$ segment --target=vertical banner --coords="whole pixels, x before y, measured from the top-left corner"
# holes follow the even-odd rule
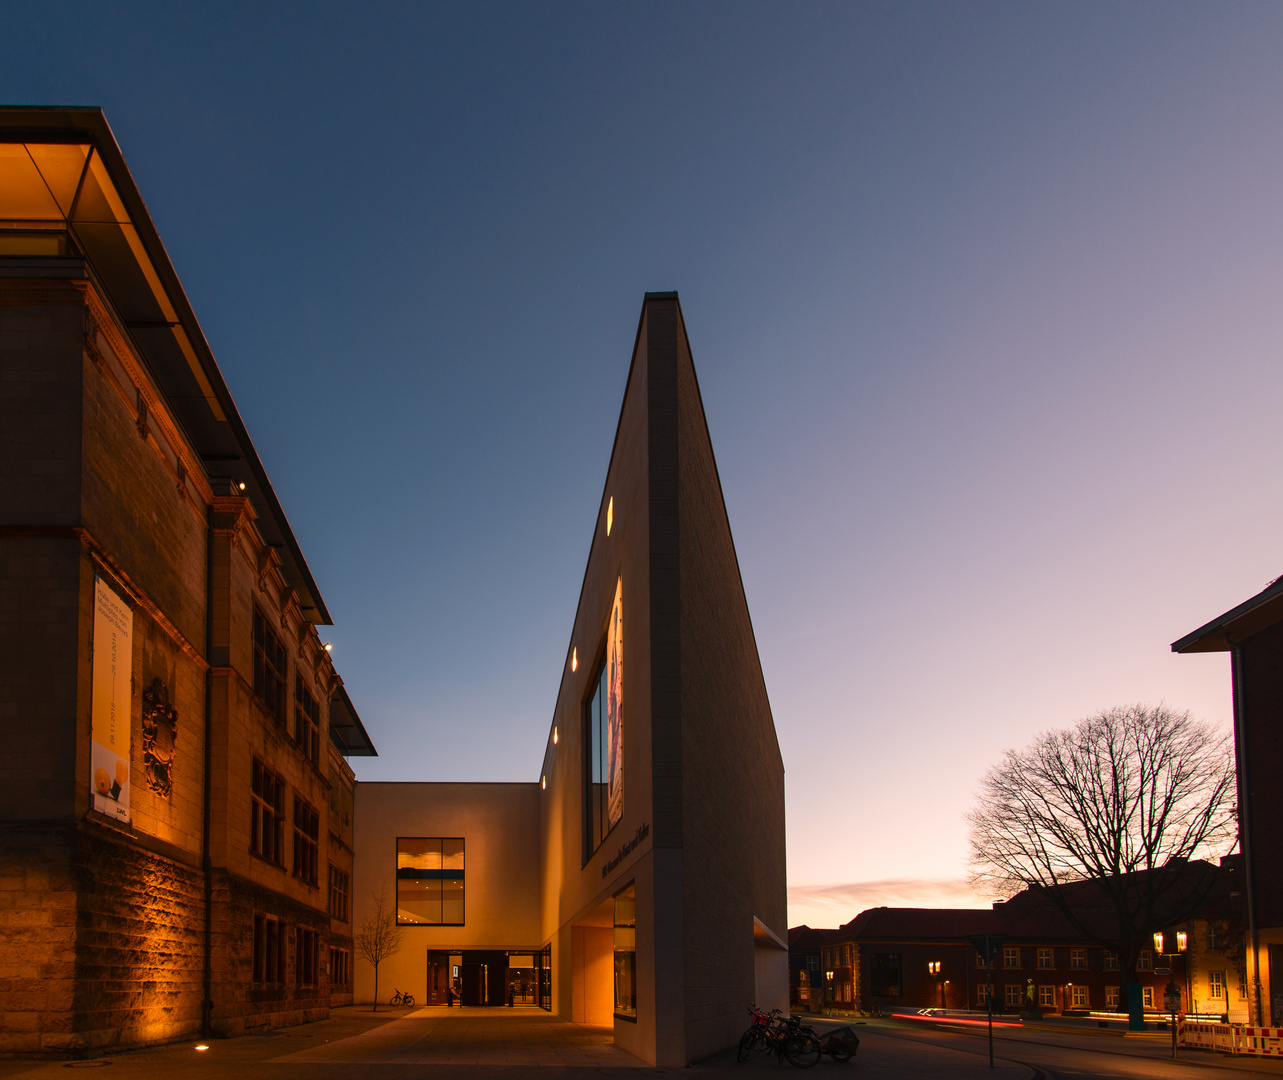
[[[622,756],[622,579],[618,579],[611,613],[607,644],[608,695],[607,701],[608,793],[608,818],[607,831],[619,822],[622,815],[623,791]]]
[[[129,806],[132,642],[132,610],[100,577],[95,576],[95,593],[92,684],[90,789],[93,809],[126,823],[130,820]]]

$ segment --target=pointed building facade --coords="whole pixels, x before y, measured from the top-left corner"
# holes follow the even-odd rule
[[[372,896],[395,879],[398,917],[408,944],[380,975],[380,984],[407,987],[427,1005],[536,1003],[576,1022],[613,1026],[615,1044],[657,1066],[682,1066],[733,1045],[745,1026],[749,1005],[787,1008],[788,984],[783,767],[678,296],[655,292],[645,297],[621,412],[539,777],[531,784],[358,784],[355,924],[359,926]],[[373,971],[357,965],[357,1001],[373,995]]]

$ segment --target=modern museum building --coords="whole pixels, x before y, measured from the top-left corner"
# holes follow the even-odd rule
[[[361,956],[361,929],[380,905],[395,919],[402,948],[378,967],[379,998],[400,987],[427,1008],[542,1007],[572,1022],[613,1028],[615,1044],[655,1066],[683,1066],[735,1044],[752,1005],[787,1008],[784,770],[680,304],[675,292],[645,295],[619,417],[593,533],[542,761],[531,761],[529,783],[358,782],[350,760],[376,752],[319,632],[330,614],[113,135],[99,109],[0,108],[0,538],[0,709],[7,741],[0,776],[0,1053],[74,1056],[207,1035],[234,1036],[326,1018],[332,1008],[374,1001],[376,972]]]

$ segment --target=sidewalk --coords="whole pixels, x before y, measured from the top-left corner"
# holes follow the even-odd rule
[[[20,1077],[24,1080],[67,1080],[66,1068],[99,1068],[108,1063],[131,1080],[266,1080],[386,1080],[391,1065],[395,1080],[517,1080],[537,1069],[541,1080],[578,1080],[587,1076],[629,1080],[654,1075],[756,1076],[768,1070],[775,1076],[794,1072],[770,1055],[739,1064],[732,1049],[687,1069],[654,1070],[612,1044],[611,1029],[576,1025],[539,1010],[475,1009],[381,1009],[374,1015],[364,1006],[336,1010],[329,1020],[236,1039],[212,1040],[207,1051],[197,1051],[193,1041],[76,1062],[0,1061],[0,1078]],[[862,1046],[853,1064],[838,1064],[825,1057],[812,1075],[818,1075],[879,1080],[1032,1080],[1034,1073],[1026,1067],[1002,1061],[991,1072],[987,1058],[965,1049],[927,1045],[856,1027]]]

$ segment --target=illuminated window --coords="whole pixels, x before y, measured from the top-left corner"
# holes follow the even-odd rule
[[[255,757],[252,768],[252,785],[250,847],[251,852],[280,867],[284,867],[284,829],[285,825],[284,804],[285,785],[281,778],[267,768]]]
[[[635,886],[631,884],[614,897],[614,1011],[616,1016],[636,1019],[636,935]]]
[[[899,997],[902,993],[902,973],[901,954],[893,953],[872,953],[870,959],[870,991],[874,996],[885,997]]]
[[[988,1006],[988,994],[989,988],[987,983],[982,983],[977,986],[977,1004],[982,1007]]]
[[[350,879],[348,873],[332,865],[329,869],[329,913],[331,917],[340,921],[348,922],[348,899],[350,891]]]
[[[1085,985],[1074,985],[1072,988],[1072,1006],[1076,1008],[1085,1008],[1089,1007],[1089,987]]]
[[[1120,993],[1120,987],[1116,986],[1105,986],[1105,1007],[1111,1009],[1116,1009],[1119,1007]]]
[[[1005,984],[1005,1004],[1008,1006],[1021,1006],[1022,987],[1018,984]]]
[[[1074,948],[1070,950],[1070,969],[1087,969],[1086,948]]]
[[[1019,969],[1021,965],[1020,960],[1020,952],[1019,947],[1004,947],[1003,952],[1003,966],[1007,969]]]
[[[464,925],[464,838],[397,838],[397,923],[403,925]]]
[[[1136,970],[1152,970],[1152,955],[1150,950],[1141,950],[1138,955],[1136,963]]]
[[[1055,990],[1054,986],[1043,985],[1038,987],[1038,1005],[1055,1007]]]
[[[1210,998],[1219,1000],[1225,998],[1225,975],[1223,971],[1208,971],[1208,978],[1209,994]]]
[[[316,765],[319,761],[319,747],[320,713],[318,701],[309,691],[301,676],[296,673],[295,690],[295,738],[306,757]]]
[[[298,987],[315,987],[317,983],[318,936],[315,929],[296,927],[295,942],[295,982]]]
[[[1147,986],[1143,987],[1142,996],[1143,1000],[1142,1003],[1144,1008],[1154,1008],[1154,996],[1153,987]]]
[[[256,913],[254,917],[254,928],[252,950],[252,981],[259,985],[281,985],[285,984],[286,938],[285,924],[274,917]]]
[[[1045,970],[1054,969],[1054,961],[1053,950],[1050,948],[1039,948],[1037,951],[1037,968]]]
[[[295,795],[293,809],[294,829],[293,868],[294,876],[313,886],[318,885],[319,813],[309,803]]]
[[[261,704],[278,725],[284,726],[286,718],[286,685],[285,678],[287,667],[286,654],[280,640],[272,630],[262,612],[256,606],[253,615],[254,693]]]

